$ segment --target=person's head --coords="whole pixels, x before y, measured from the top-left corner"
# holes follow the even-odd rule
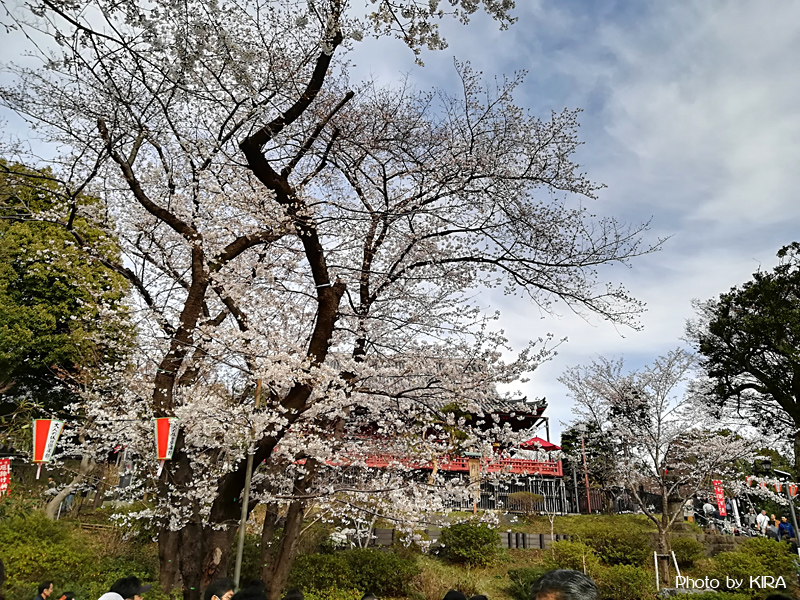
[[[211,582],[204,592],[204,600],[232,600],[235,590],[235,585],[232,579],[225,578],[220,578]]]
[[[52,594],[53,590],[53,582],[49,580],[43,582],[39,584],[37,588],[38,594],[44,598],[48,598]]]
[[[150,590],[151,585],[143,585],[140,579],[134,576],[131,576],[117,580],[111,587],[109,591],[119,594],[125,600],[141,600],[141,595]]]
[[[234,594],[232,600],[266,600],[265,586],[263,582],[259,580],[251,580],[244,585],[239,591]]]
[[[467,597],[461,591],[450,589],[444,596],[443,600],[467,600]]]
[[[572,570],[559,569],[545,573],[531,586],[531,600],[599,600],[598,590],[594,582],[585,574]]]
[[[487,596],[483,595],[474,595],[476,596],[472,596],[469,600],[488,600]]]
[[[771,514],[770,517],[773,520],[777,519],[776,518],[775,514]]]
[[[378,600],[376,596],[370,592],[367,592],[363,595],[361,600]]]
[[[762,510],[761,513],[762,515],[766,515],[767,514],[766,510]]]
[[[784,515],[782,518],[781,516],[781,522],[783,523],[787,523],[787,519]]]

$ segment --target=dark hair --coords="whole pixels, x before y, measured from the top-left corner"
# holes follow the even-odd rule
[[[150,589],[151,585],[142,585],[141,580],[134,576],[130,576],[128,577],[119,579],[111,586],[110,591],[119,594],[125,600],[132,600],[136,595],[140,595]]]
[[[39,584],[37,590],[39,595],[40,595],[52,585],[53,585],[53,581],[47,580]]]
[[[375,595],[372,592],[368,591],[363,595],[361,600],[378,600]]]
[[[266,600],[265,585],[261,580],[251,580],[244,585],[233,597],[233,600]]]
[[[235,591],[235,585],[232,579],[226,578],[218,578],[211,582],[204,592],[204,600],[210,600],[214,596],[221,598],[229,591]]]
[[[443,600],[467,600],[467,597],[460,591],[455,590],[451,588],[445,595]]]
[[[304,595],[302,591],[296,588],[291,588],[293,589],[288,590],[283,600],[304,600]]]
[[[537,596],[555,592],[557,600],[599,600],[598,590],[594,582],[586,575],[577,571],[560,569],[545,573],[531,586],[531,600],[536,600]]]

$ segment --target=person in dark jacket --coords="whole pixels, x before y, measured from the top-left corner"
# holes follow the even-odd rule
[[[791,524],[788,522],[785,516],[781,518],[781,521],[778,527],[778,537],[782,540],[786,538],[789,539],[795,537],[795,533]]]

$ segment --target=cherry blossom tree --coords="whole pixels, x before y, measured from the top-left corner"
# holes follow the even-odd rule
[[[634,326],[641,306],[621,288],[599,284],[597,269],[654,250],[640,241],[647,225],[629,226],[592,216],[575,198],[594,199],[599,186],[586,178],[571,158],[578,144],[576,112],[567,111],[539,120],[515,105],[512,96],[521,75],[486,87],[468,65],[456,64],[463,85],[459,94],[350,82],[342,55],[367,32],[400,37],[412,49],[443,47],[435,23],[445,15],[436,2],[378,0],[363,13],[343,0],[279,3],[255,0],[128,3],[35,0],[24,13],[9,12],[12,26],[52,37],[54,51],[43,51],[46,69],[11,68],[20,85],[0,89],[2,103],[34,124],[44,139],[62,148],[50,165],[64,191],[64,205],[33,217],[61,224],[90,258],[110,267],[130,281],[139,342],[129,365],[115,365],[86,392],[75,416],[93,422],[92,438],[97,456],[123,441],[134,456],[151,456],[151,416],[178,416],[181,424],[175,456],[159,479],[153,469],[142,485],[155,486],[154,505],[138,516],[158,520],[162,586],[169,590],[181,575],[186,599],[197,598],[205,580],[225,573],[245,486],[248,453],[253,455],[252,501],[268,505],[261,539],[270,540],[263,573],[274,599],[284,586],[311,499],[333,506],[389,507],[409,532],[419,512],[446,508],[445,498],[465,491],[440,476],[414,480],[415,466],[451,452],[453,427],[467,432],[458,445],[490,453],[492,440],[509,438],[510,431],[490,419],[496,384],[517,384],[548,356],[547,340],[535,340],[509,361],[502,358],[512,350],[474,294],[495,287],[527,297],[547,312],[558,304]],[[80,189],[101,198],[124,255],[116,261],[85,237],[70,214],[82,209],[74,200]],[[510,2],[485,1],[482,6],[504,26],[510,22]],[[451,2],[452,14],[465,21],[479,3]],[[481,416],[481,427],[468,427],[452,405]],[[348,501],[353,494],[382,496],[378,503]],[[369,456],[395,457],[378,469],[370,467]],[[273,545],[279,513],[285,518],[282,537]]]
[[[657,527],[659,552],[666,553],[669,549],[668,535],[682,514],[683,502],[701,489],[710,487],[711,478],[724,479],[737,476],[734,462],[751,459],[757,446],[749,439],[729,429],[726,422],[713,420],[694,395],[683,393],[696,365],[696,357],[677,348],[640,370],[626,370],[623,359],[601,358],[587,366],[578,366],[567,370],[560,380],[568,389],[570,397],[575,401],[574,411],[581,421],[593,423],[613,438],[620,449],[620,454],[612,468],[612,479],[629,492],[644,513]],[[660,515],[653,512],[640,492],[641,487],[656,491],[662,498],[662,511]]]

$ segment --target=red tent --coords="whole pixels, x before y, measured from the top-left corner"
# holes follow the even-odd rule
[[[539,448],[545,451],[549,451],[560,450],[560,447],[539,437],[534,437],[520,444],[520,448],[531,449],[535,449]]]

